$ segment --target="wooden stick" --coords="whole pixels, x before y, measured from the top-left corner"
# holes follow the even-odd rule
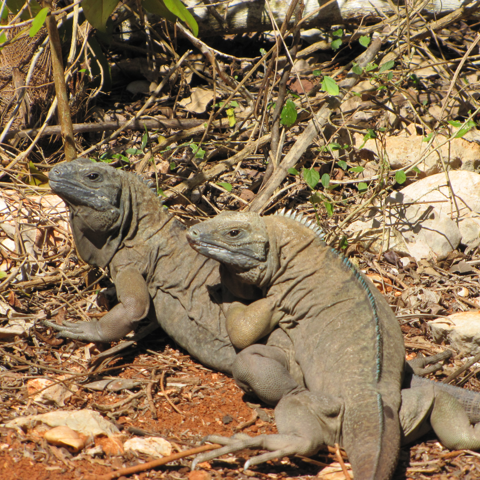
[[[213,450],[222,447],[218,444],[212,444],[210,445],[206,445],[181,452],[156,460],[132,467],[124,468],[108,474],[98,477],[97,480],[112,480],[120,477],[121,476],[134,474],[155,468],[180,459],[207,451]]]

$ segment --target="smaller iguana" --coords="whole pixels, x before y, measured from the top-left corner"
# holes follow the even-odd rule
[[[291,212],[261,218],[255,213],[225,212],[215,218],[192,227],[188,233],[188,241],[197,251],[222,263],[222,281],[238,297],[242,297],[245,285],[253,285],[263,290],[263,298],[248,305],[233,305],[227,315],[227,329],[233,344],[238,348],[246,348],[237,357],[233,367],[234,377],[244,390],[255,393],[267,403],[278,404],[275,413],[279,434],[243,440],[214,436],[207,439],[227,446],[219,450],[201,455],[196,462],[248,447],[263,447],[272,452],[249,459],[247,466],[290,454],[312,455],[324,444],[339,443],[346,448],[356,479],[389,479],[396,464],[400,442],[400,422],[404,442],[416,438],[432,427],[445,445],[451,448],[480,448],[480,424],[472,426],[470,422],[479,422],[479,395],[472,394],[459,403],[458,389],[414,377],[411,387],[401,390],[404,353],[403,339],[396,319],[382,295],[351,263],[324,243],[317,228]],[[293,355],[286,355],[267,345],[251,345],[279,325],[291,338]],[[304,375],[304,387],[289,374],[295,361]]]

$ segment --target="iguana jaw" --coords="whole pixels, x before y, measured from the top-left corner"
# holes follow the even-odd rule
[[[225,246],[212,241],[202,241],[196,231],[191,229],[187,234],[187,239],[191,247],[199,253],[209,258],[211,258],[227,265],[237,267],[245,270],[256,267],[261,263],[258,259],[246,253],[235,251],[235,255]]]

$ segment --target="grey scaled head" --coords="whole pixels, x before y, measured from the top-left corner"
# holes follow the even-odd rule
[[[269,247],[267,230],[262,219],[256,213],[230,212],[224,212],[214,218],[206,221],[192,227],[188,230],[187,238],[191,246],[200,253],[221,262],[226,265],[244,269],[253,268],[266,261]]]
[[[68,204],[73,206],[78,205],[86,206],[98,211],[104,211],[114,207],[118,207],[120,200],[122,187],[122,183],[119,178],[123,173],[105,164],[99,163],[95,163],[85,158],[78,158],[72,162],[57,164],[50,172],[49,179],[49,183],[53,191],[63,199]]]

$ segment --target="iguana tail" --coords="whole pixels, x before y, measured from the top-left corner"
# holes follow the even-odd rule
[[[437,389],[448,393],[458,400],[463,407],[471,423],[475,424],[480,422],[480,393],[469,390],[440,382],[438,382],[420,377],[414,374],[408,387],[413,388],[434,384],[436,390]]]
[[[364,391],[346,399],[343,428],[343,443],[354,473],[355,480],[386,480],[392,477],[397,461],[400,444],[400,426],[398,412],[398,408],[392,408],[382,400],[380,393],[372,391]]]

